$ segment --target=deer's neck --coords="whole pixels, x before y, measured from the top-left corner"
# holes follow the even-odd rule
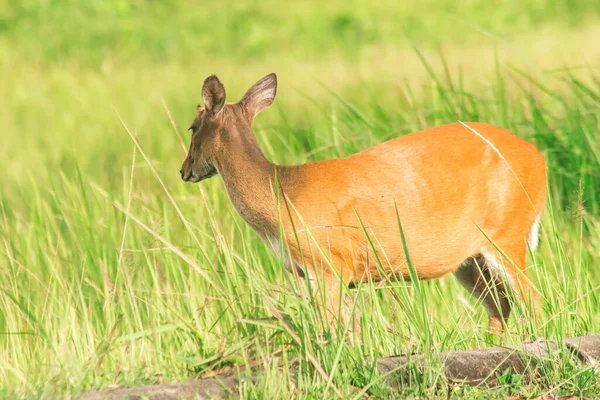
[[[262,236],[269,235],[277,232],[278,222],[278,213],[276,205],[276,193],[275,172],[282,168],[270,162],[263,154],[253,134],[245,135],[238,135],[225,139],[220,153],[215,156],[215,166],[226,188],[228,194],[236,210],[247,223]]]

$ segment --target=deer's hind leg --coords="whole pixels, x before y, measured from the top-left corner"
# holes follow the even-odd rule
[[[484,251],[468,259],[456,270],[455,274],[463,286],[478,298],[488,313],[490,332],[502,332],[510,314],[512,307],[511,300],[516,297],[517,304],[528,309],[535,321],[539,300],[539,294],[533,286],[529,275],[526,269],[526,246],[524,240],[522,245],[516,246],[498,246],[502,253],[495,248],[489,251]]]
[[[475,297],[479,300],[486,310],[488,315],[488,331],[491,333],[502,333],[505,325],[511,313],[511,304],[509,300],[509,289],[497,270],[497,266],[494,260],[481,254],[478,254],[465,260],[454,273],[461,284]]]

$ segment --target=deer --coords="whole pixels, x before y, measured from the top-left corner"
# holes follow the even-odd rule
[[[502,128],[481,122],[455,122],[400,136],[348,156],[296,165],[277,165],[267,159],[261,149],[252,128],[255,117],[274,103],[277,90],[277,76],[272,72],[254,84],[238,102],[226,102],[225,88],[216,75],[207,76],[202,86],[202,102],[191,125],[191,143],[180,172],[183,181],[196,183],[218,174],[236,211],[262,240],[289,262],[284,265],[318,294],[318,308],[331,324],[340,323],[360,331],[358,315],[350,316],[349,287],[368,280],[379,282],[394,278],[429,280],[451,274],[481,303],[487,312],[489,333],[503,334],[514,305],[528,306],[535,317],[541,296],[532,281],[526,266],[527,250],[534,251],[538,244],[540,217],[546,201],[546,166],[544,158],[535,145]]]

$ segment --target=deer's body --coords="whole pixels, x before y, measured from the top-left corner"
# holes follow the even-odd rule
[[[277,250],[288,249],[293,264],[300,269],[305,265],[314,285],[324,285],[326,297],[322,304],[335,316],[341,287],[365,279],[381,280],[397,275],[409,277],[409,270],[399,226],[401,222],[411,262],[419,279],[436,278],[454,272],[464,286],[480,299],[489,313],[491,329],[501,329],[511,310],[507,297],[511,287],[523,301],[537,301],[537,293],[531,286],[525,266],[528,239],[537,238],[537,225],[546,197],[545,160],[534,146],[503,129],[482,123],[450,124],[402,136],[344,158],[316,162],[298,166],[275,166],[264,157],[251,130],[253,116],[263,108],[265,98],[274,99],[276,82],[271,74],[254,86],[240,103],[222,105],[206,124],[205,109],[200,109],[195,133],[210,124],[212,132],[221,132],[211,141],[211,150],[202,157],[214,170],[209,170],[203,165],[194,172],[193,142],[181,176],[188,181],[219,173],[235,208],[262,238]],[[253,95],[260,106],[252,105]],[[212,102],[205,96],[205,107]],[[280,223],[285,233],[280,235]]]
[[[293,208],[292,215],[298,214],[304,219],[294,218],[296,231],[305,231],[304,223],[325,252],[344,260],[343,264],[351,282],[365,277],[381,278],[372,246],[383,252],[379,256],[381,263],[391,270],[409,277],[398,221],[402,224],[411,261],[421,279],[437,278],[453,271],[470,256],[494,250],[482,231],[499,245],[522,243],[518,251],[525,255],[526,241],[543,206],[545,195],[545,165],[541,154],[530,144],[504,130],[485,124],[467,123],[489,140],[506,159],[502,159],[486,142],[460,123],[437,127],[394,139],[346,158],[312,163],[293,168],[293,178],[286,179],[286,167],[279,168],[283,189]],[[284,219],[290,250],[297,247],[289,219]],[[312,258],[308,239],[302,249],[307,258]],[[365,230],[370,237],[372,245],[367,242]],[[299,234],[298,238],[305,238],[307,234]]]

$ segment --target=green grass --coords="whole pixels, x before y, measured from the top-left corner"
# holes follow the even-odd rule
[[[49,1],[9,3],[0,7],[0,71],[1,180],[0,201],[0,397],[60,397],[89,389],[181,380],[267,356],[265,375],[256,383],[244,382],[241,395],[248,398],[279,398],[296,389],[301,397],[345,396],[398,397],[373,372],[374,361],[380,356],[412,352],[431,353],[489,346],[485,312],[451,277],[414,284],[364,285],[358,293],[357,306],[363,313],[363,345],[355,346],[340,338],[322,341],[322,326],[310,300],[302,298],[283,266],[235,213],[218,178],[196,185],[181,183],[178,173],[188,141],[187,129],[200,98],[200,84],[209,73],[219,73],[233,101],[266,72],[279,72],[280,90],[274,107],[260,115],[254,128],[265,154],[276,163],[296,163],[347,155],[390,138],[453,120],[482,121],[504,126],[538,145],[549,165],[549,203],[542,220],[541,248],[528,262],[543,297],[540,324],[532,327],[527,316],[515,311],[503,344],[513,344],[541,337],[551,339],[596,333],[600,330],[600,270],[596,264],[600,250],[600,76],[597,66],[549,71],[566,63],[554,52],[535,53],[536,43],[521,39],[550,35],[556,49],[576,48],[583,55],[598,51],[585,36],[600,21],[597,2],[506,2],[496,11],[475,0],[462,10],[453,10],[439,1],[409,2],[399,10],[391,3],[366,7],[339,1],[322,8],[314,4],[287,8],[248,3],[187,6],[177,1],[152,6],[146,2],[90,2],[83,5]],[[532,382],[506,374],[501,389],[453,388],[455,398],[572,393],[594,399],[600,395],[600,381],[593,371],[564,362],[545,364],[541,377]],[[446,398],[449,390],[433,364],[401,390],[402,397]],[[586,63],[584,57],[569,58],[566,66]],[[135,147],[119,117],[142,146]],[[293,385],[289,369],[298,369],[299,381]],[[493,50],[480,63],[475,63],[484,48]],[[410,39],[419,51],[410,50]]]
[[[324,5],[314,1],[295,3],[282,8],[276,0],[203,3],[193,8],[184,0],[153,2],[141,0],[127,1],[118,0],[81,2],[72,0],[8,0],[0,9],[0,30],[21,55],[37,61],[61,61],[73,59],[79,62],[94,63],[110,60],[128,61],[132,58],[157,61],[174,58],[179,62],[208,61],[216,57],[243,64],[251,61],[301,55],[309,58],[323,54],[338,53],[357,57],[364,48],[377,43],[400,45],[412,40],[422,43],[438,43],[449,39],[465,42],[472,41],[475,25],[495,33],[509,36],[543,26],[577,27],[597,16],[600,11],[599,2],[580,0],[565,2],[542,0],[527,2],[508,0],[493,6],[483,0],[471,0],[458,5],[437,0],[407,1],[400,7],[392,0],[372,2],[333,0]]]

